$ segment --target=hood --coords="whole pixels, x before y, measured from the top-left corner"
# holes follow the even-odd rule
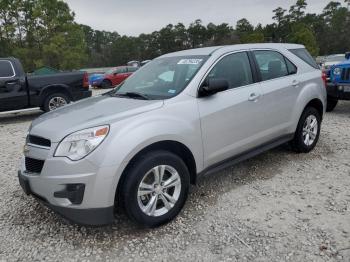
[[[350,64],[350,60],[346,60],[336,65],[337,66],[349,66]]]
[[[163,106],[163,101],[155,100],[142,100],[126,98],[112,97],[107,95],[103,95],[82,100],[42,115],[33,121],[30,130],[30,134],[42,137],[49,139],[53,142],[59,142],[68,134],[87,128],[107,124],[112,124],[125,118],[157,109]]]

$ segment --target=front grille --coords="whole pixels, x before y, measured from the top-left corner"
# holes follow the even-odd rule
[[[341,76],[341,80],[344,81],[350,81],[350,68],[343,68]]]
[[[51,141],[47,139],[37,136],[32,135],[28,135],[27,140],[27,142],[32,144],[46,147],[51,147]]]
[[[41,173],[44,163],[44,161],[43,160],[39,160],[27,157],[25,157],[25,163],[26,171],[28,172],[37,173]]]

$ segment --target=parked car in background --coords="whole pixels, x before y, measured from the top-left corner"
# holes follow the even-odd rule
[[[43,66],[43,67],[38,68],[34,70],[34,71],[29,74],[31,75],[46,75],[60,73],[61,71],[57,69],[47,66]]]
[[[322,71],[326,74],[327,80],[328,81],[330,80],[330,76],[331,68],[335,65],[345,60],[345,54],[337,54],[333,55],[329,55],[324,57],[322,63],[321,62],[321,67]]]
[[[59,73],[44,75],[26,75],[19,60],[15,58],[0,58],[0,112],[14,110],[29,108],[38,107],[45,111],[50,111],[56,109],[69,103],[72,101],[77,101],[84,98],[90,97],[92,93],[89,89],[88,76],[86,72],[80,72],[80,71],[65,73]]]
[[[350,52],[347,52],[344,58],[346,60],[332,67],[330,71],[330,83],[328,83],[327,90],[328,97],[327,110],[329,112],[333,110],[336,106],[339,100],[350,100]]]
[[[116,67],[109,70],[104,74],[98,75],[100,74],[96,74],[91,76],[89,81],[90,81],[91,86],[96,87],[107,88],[111,88],[121,83],[131,75],[138,69],[137,67],[129,66],[119,66],[121,67]]]
[[[129,61],[127,64],[127,66],[137,67],[141,67],[141,62],[136,60],[132,60],[134,61]]]
[[[150,62],[152,61],[150,60],[145,60],[141,62],[140,65],[141,67],[149,63]]]
[[[326,105],[326,91],[319,67],[303,46],[291,44],[249,44],[188,50],[164,55],[155,59],[114,90],[44,115],[33,121],[28,133],[24,154],[18,174],[20,184],[25,192],[36,197],[57,212],[77,223],[100,225],[114,222],[114,210],[122,205],[131,219],[147,227],[155,227],[174,219],[185,203],[191,183],[195,183],[200,176],[212,173],[289,141],[294,151],[301,153],[308,153],[316,146]]]

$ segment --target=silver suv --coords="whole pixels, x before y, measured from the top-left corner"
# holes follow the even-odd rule
[[[20,170],[18,174],[20,183],[25,192],[32,195],[66,218],[80,224],[98,225],[113,223],[115,208],[123,208],[131,219],[147,227],[155,227],[172,220],[181,210],[186,200],[190,184],[195,184],[198,178],[204,174],[214,172],[284,143],[289,142],[295,151],[305,153],[313,149],[318,141],[322,119],[326,106],[326,92],[321,72],[312,58],[303,46],[290,44],[251,44],[195,49],[164,55],[147,64],[119,86],[108,93],[72,104],[41,116],[31,124],[27,138]]]

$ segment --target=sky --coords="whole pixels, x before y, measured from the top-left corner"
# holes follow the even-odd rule
[[[297,0],[122,0],[64,0],[76,14],[76,22],[87,25],[97,30],[115,31],[122,35],[137,36],[142,33],[150,33],[160,29],[170,23],[175,24],[182,22],[187,26],[196,19],[201,19],[205,25],[212,21],[214,24],[227,23],[233,26],[240,18],[247,18],[253,25],[271,23],[273,14],[271,11],[280,6],[287,9]],[[308,6],[307,11],[313,13],[319,13],[331,0],[307,0]]]

